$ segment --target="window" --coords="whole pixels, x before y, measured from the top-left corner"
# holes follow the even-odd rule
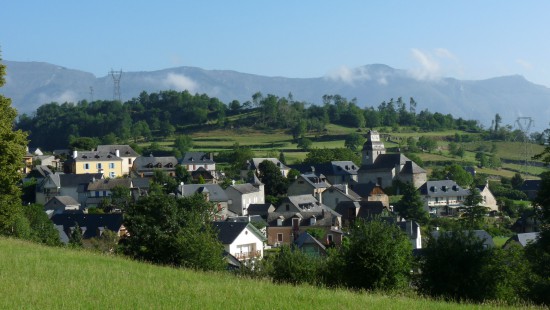
[[[115,164],[113,163],[109,163],[109,167],[110,169],[114,169],[115,168]]]
[[[299,227],[299,219],[297,218],[293,218],[292,221],[292,225],[293,229],[297,230]]]
[[[131,165],[132,163],[132,159],[130,158],[128,158],[128,164]]]
[[[277,242],[283,242],[283,235],[282,233],[278,233],[277,236]]]
[[[332,243],[333,241],[333,234],[327,234],[327,239],[329,243]]]
[[[102,163],[97,163],[96,165],[97,169],[102,169]]]
[[[89,163],[85,163],[84,165],[84,169],[87,170],[89,170]]]
[[[109,177],[111,178],[115,178],[116,177],[116,173],[114,172],[110,172]]]
[[[290,209],[288,203],[285,207],[286,211],[289,211]]]

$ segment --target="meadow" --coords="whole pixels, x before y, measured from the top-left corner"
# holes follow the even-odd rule
[[[156,266],[119,257],[107,256],[98,253],[60,248],[47,247],[19,240],[0,238],[0,309],[19,309],[23,308],[42,309],[230,309],[425,309],[509,308],[495,303],[482,305],[458,304],[396,294],[386,294],[329,289],[307,286],[278,285],[266,280],[255,280],[224,273],[207,273],[188,270]]]

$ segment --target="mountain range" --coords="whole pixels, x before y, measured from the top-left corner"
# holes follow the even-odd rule
[[[165,90],[189,91],[215,97],[226,103],[236,100],[243,102],[251,99],[252,94],[257,92],[285,97],[292,93],[294,100],[320,105],[324,94],[337,94],[349,99],[356,98],[359,107],[378,106],[381,102],[402,97],[407,104],[411,96],[417,103],[417,112],[426,109],[433,113],[438,112],[468,119],[478,120],[482,125],[489,126],[497,113],[502,117],[503,124],[516,125],[518,118],[532,117],[534,121],[534,130],[541,131],[547,128],[550,117],[550,88],[532,83],[518,75],[498,77],[482,80],[460,80],[453,78],[421,79],[405,70],[396,69],[382,64],[372,64],[316,78],[298,78],[270,77],[225,70],[206,70],[194,67],[179,67],[147,72],[122,72],[119,82],[121,100],[125,101],[139,96],[142,91],[150,93]],[[114,80],[112,75],[97,77],[90,73],[41,62],[25,62],[3,61],[7,68],[6,84],[0,89],[0,93],[12,99],[13,106],[21,113],[31,114],[42,104],[53,102],[77,102],[81,100],[112,100],[114,96]]]

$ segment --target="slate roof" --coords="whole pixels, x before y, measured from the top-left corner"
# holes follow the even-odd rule
[[[94,179],[97,180],[103,179],[103,173],[71,174],[56,173],[51,175],[52,177],[56,176],[59,177],[60,183],[60,187],[77,187],[81,184],[87,184],[93,181]]]
[[[355,164],[351,161],[331,161],[331,162],[319,164],[306,164],[290,165],[289,168],[295,169],[299,171],[303,174],[310,173],[314,173],[318,175],[322,174],[326,176],[331,175],[357,175],[359,168],[359,166]]]
[[[123,187],[128,188],[128,189],[132,187],[132,180],[128,178],[125,178],[121,179],[105,179],[97,180],[88,184],[87,189],[89,191],[99,191],[112,190],[114,187],[119,186]]]
[[[210,157],[211,153],[199,152],[186,152],[180,162],[182,165],[193,164],[213,164],[216,162]]]
[[[459,186],[455,181],[451,180],[439,180],[437,181],[428,181],[422,185],[419,189],[421,195],[432,197],[446,197],[465,196],[469,195],[470,191]]]
[[[541,180],[524,180],[524,181],[521,188],[519,189],[522,191],[538,191],[541,183]]]
[[[361,197],[367,198],[372,194],[370,193],[384,195],[385,193],[382,188],[378,185],[372,182],[367,182],[369,183],[356,183],[350,184],[350,186],[353,190],[356,193]]]
[[[100,152],[106,152],[114,154],[115,154],[117,149],[119,152],[120,157],[136,157],[140,156],[139,154],[128,145],[98,145],[97,149],[96,150]]]
[[[418,173],[425,173],[427,171],[417,165],[411,160],[403,154],[379,154],[374,163],[370,165],[363,165],[359,170],[378,171],[385,171],[390,170],[394,168],[398,165],[403,167],[401,173],[417,174]]]
[[[326,247],[318,240],[306,232],[302,232],[298,237],[294,242],[294,243],[297,247],[301,249],[305,244],[312,244],[316,245],[321,249],[326,252]]]
[[[478,238],[480,240],[484,240],[484,245],[485,245],[489,248],[495,247],[494,246],[494,242],[492,237],[484,230],[474,230],[470,231],[473,232],[474,236]],[[433,231],[432,233],[432,237],[436,239],[438,239],[440,235],[445,234],[449,234],[453,232],[449,231],[445,232],[437,231]]]
[[[44,178],[49,175],[53,173],[48,167],[49,166],[42,165],[38,165],[34,167],[28,175],[27,173],[27,178]]]
[[[269,161],[273,162],[279,169],[284,170],[290,170],[290,168],[278,160],[280,159],[274,158],[252,158],[251,162],[250,160],[249,163],[249,170],[256,169],[258,169],[260,163],[261,163],[266,160]]]
[[[80,206],[80,203],[78,202],[73,198],[69,196],[53,196],[44,206],[45,209],[56,209],[60,207],[71,206]]]
[[[330,185],[327,181],[324,175],[318,175],[313,173],[309,173],[307,174],[301,174],[299,179],[305,180],[307,182],[314,188],[326,188],[330,186]]]
[[[150,179],[148,178],[131,178],[132,183],[134,188],[147,189],[151,188],[150,187]]]
[[[255,233],[258,238],[263,241],[265,238],[253,225],[247,222],[212,222],[212,226],[218,231],[218,240],[223,244],[232,244],[235,240],[242,232],[246,227],[254,233]]]
[[[277,226],[277,219],[283,217],[283,226],[292,226],[292,218],[298,217],[305,220],[300,221],[300,226],[310,226],[310,219],[315,216],[315,226],[332,226],[336,224],[338,218],[342,217],[339,213],[325,205],[320,203],[311,195],[299,195],[295,196],[290,196],[283,199],[279,207],[275,211],[268,214],[267,222],[269,226]],[[294,210],[286,211],[284,205],[287,201],[297,207],[299,211],[297,212]]]
[[[67,160],[67,162],[78,161],[78,162],[87,161],[122,161],[122,158],[118,157],[113,153],[108,152],[92,151],[77,151],[76,157],[72,157]]]
[[[237,184],[229,186],[230,187],[242,194],[246,194],[258,192],[260,191],[258,188],[253,185],[249,183],[244,183],[246,184]]]
[[[340,201],[334,210],[343,216],[344,219],[348,219],[348,210],[351,208],[358,209],[357,213],[356,218],[370,218],[374,216],[381,215],[385,208],[385,207],[381,201]]]
[[[263,216],[263,215],[267,216],[268,213],[275,210],[275,208],[272,204],[268,203],[263,203],[265,204],[251,204],[249,205],[247,210],[248,214],[253,215],[259,215]]]
[[[347,191],[348,192],[346,195],[346,185],[342,184],[335,184],[328,188],[329,192],[333,187],[336,190],[340,191],[341,193],[345,195],[349,198],[353,200],[360,200],[361,198],[361,196],[354,191],[348,186]]]
[[[229,199],[223,188],[217,184],[183,184],[183,192],[181,192],[182,187],[180,185],[178,189],[182,196],[191,196],[197,193],[209,193],[209,201],[220,202],[227,202]]]
[[[114,232],[118,232],[123,224],[123,218],[122,214],[70,214],[65,213],[53,215],[51,219],[54,224],[63,226],[63,231],[68,235],[70,235],[71,229],[77,223],[82,228],[87,227],[83,234],[83,238],[85,239],[97,237],[100,230],[104,229],[108,229]]]
[[[506,245],[507,244],[513,241],[514,241],[518,243],[523,247],[532,242],[536,242],[537,238],[538,238],[539,234],[538,232],[533,232],[529,233],[520,233],[515,235],[506,241]]]
[[[134,164],[135,170],[139,171],[152,171],[156,169],[175,169],[175,167],[178,163],[178,160],[173,156],[160,157],[146,156],[140,156],[135,159]]]

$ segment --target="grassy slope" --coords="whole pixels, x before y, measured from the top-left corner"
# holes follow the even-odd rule
[[[481,306],[451,304],[443,302],[373,294],[361,294],[338,290],[330,290],[307,286],[274,285],[267,281],[244,279],[225,274],[202,273],[163,267],[154,266],[125,259],[109,257],[87,252],[45,247],[17,240],[0,238],[0,309],[32,308],[47,309],[87,308],[92,309],[158,309],[162,308],[179,309],[223,309],[351,309],[355,308],[392,309],[436,309],[477,308]]]

